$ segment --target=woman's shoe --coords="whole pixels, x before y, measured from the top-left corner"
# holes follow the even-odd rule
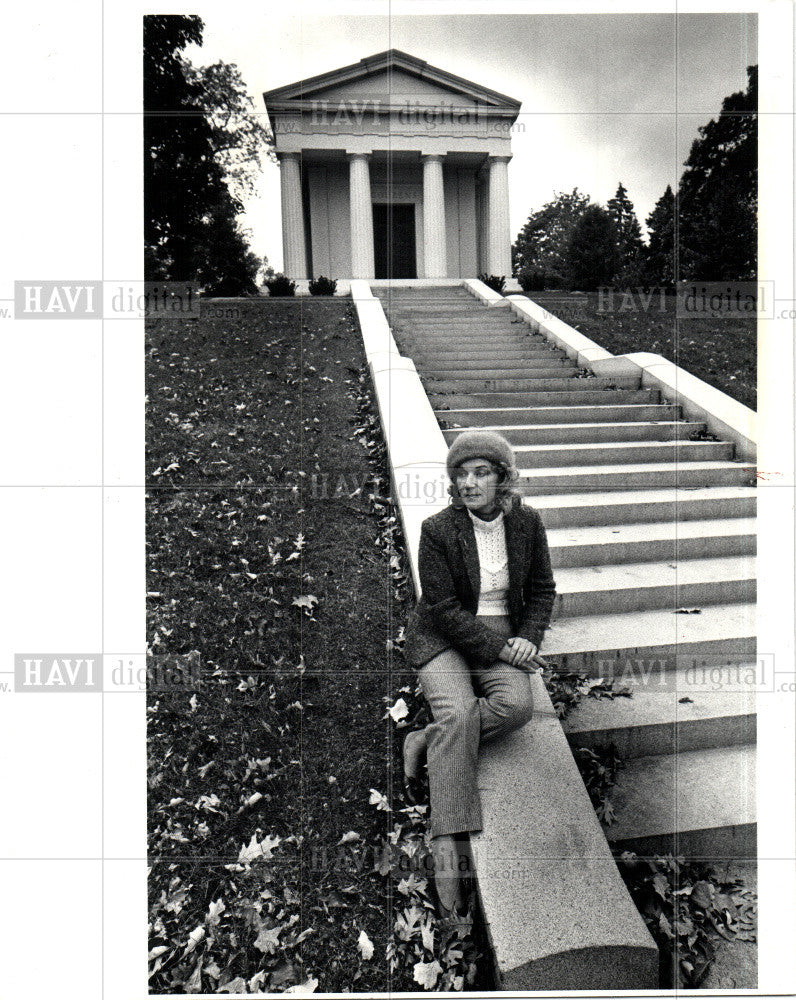
[[[404,792],[407,802],[411,805],[416,805],[423,801],[423,782],[419,773],[413,774],[408,773],[406,769],[406,761],[407,757],[406,750],[407,742],[412,734],[419,730],[413,730],[404,737],[403,750],[404,774]],[[426,765],[423,762],[424,752],[418,757],[419,771]]]

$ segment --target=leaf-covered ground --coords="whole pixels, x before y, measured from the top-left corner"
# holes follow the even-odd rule
[[[675,313],[675,297],[656,294],[646,300],[637,293],[626,295],[615,291],[612,298],[595,293],[573,296],[565,293],[531,292],[528,296],[612,354],[639,352],[657,353],[751,408],[756,408],[757,335],[755,319],[677,319]]]
[[[423,811],[404,811],[393,766],[394,744],[416,710],[414,678],[398,653],[410,599],[398,525],[379,472],[380,434],[369,393],[361,342],[349,301],[263,300],[235,304],[228,319],[153,320],[147,330],[147,603],[149,652],[191,658],[201,666],[201,684],[150,691],[148,703],[150,882],[150,990],[155,993],[281,992],[297,986],[321,992],[468,988],[476,976],[476,945],[439,938],[426,875],[428,847]]]

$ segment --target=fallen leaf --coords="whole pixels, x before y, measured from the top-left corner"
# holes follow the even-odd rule
[[[202,968],[202,958],[200,958],[192,974],[184,985],[185,993],[194,994],[202,992],[201,976]]]
[[[282,928],[277,926],[270,928],[262,924],[257,938],[254,942],[254,946],[263,953],[273,954],[280,946],[279,938]]]
[[[318,598],[314,595],[310,594],[306,594],[292,600],[292,605],[304,609],[306,614],[311,615],[314,608],[318,602]]]
[[[408,706],[403,698],[399,698],[388,710],[384,717],[385,719],[389,715],[396,723],[405,718],[406,718],[409,713]]]
[[[702,909],[707,909],[712,904],[714,895],[714,889],[710,882],[700,880],[695,883],[690,897],[693,904]]]
[[[211,903],[207,914],[205,918],[205,923],[210,926],[215,926],[219,923],[221,915],[226,908],[222,899],[218,899],[217,901]]]
[[[374,945],[364,930],[362,930],[358,938],[357,947],[364,961],[370,960],[373,956],[374,950]]]
[[[387,811],[392,811],[386,796],[384,795],[374,788],[369,788],[370,794],[369,804],[376,806],[378,810]]]
[[[265,980],[266,972],[263,970],[255,974],[248,982],[248,988],[246,992],[253,993],[261,992]]]
[[[355,831],[349,831],[344,834],[338,842],[336,846],[357,841],[361,839],[359,834]]]
[[[204,926],[200,925],[193,930],[189,935],[188,942],[186,946],[186,954],[190,954],[206,936],[206,931]]]
[[[242,977],[238,977],[219,987],[217,991],[219,993],[240,994],[248,992],[247,991],[246,981]]]
[[[435,960],[429,963],[419,962],[414,965],[414,980],[421,985],[427,990],[433,990],[443,969],[438,962]]]
[[[268,835],[263,840],[258,842],[255,834],[253,834],[250,843],[242,848],[239,855],[238,862],[244,864],[249,864],[254,860],[260,857],[270,861],[274,849],[278,846],[281,841],[281,837]]]
[[[311,977],[303,983],[298,985],[293,986],[284,991],[284,995],[302,995],[306,993],[314,993],[317,989],[319,980]]]

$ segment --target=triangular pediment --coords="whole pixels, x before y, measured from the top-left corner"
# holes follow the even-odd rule
[[[401,70],[386,70],[381,72],[311,92],[310,99],[334,102],[338,101],[361,102],[372,98],[382,101],[417,101],[422,104],[454,103],[464,106],[475,106],[477,102],[472,96]]]
[[[399,50],[391,49],[342,68],[266,92],[263,97],[269,109],[293,105],[299,106],[305,102],[324,101],[331,105],[352,101],[377,100],[382,103],[401,104],[409,100],[421,105],[456,105],[466,107],[475,105],[517,114],[521,105],[519,101],[438,68]]]

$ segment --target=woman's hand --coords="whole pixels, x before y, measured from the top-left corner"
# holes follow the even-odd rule
[[[534,672],[539,669],[548,666],[547,662],[538,654],[538,647],[529,640],[522,637],[512,637],[507,640],[500,655],[500,659],[527,672]]]

